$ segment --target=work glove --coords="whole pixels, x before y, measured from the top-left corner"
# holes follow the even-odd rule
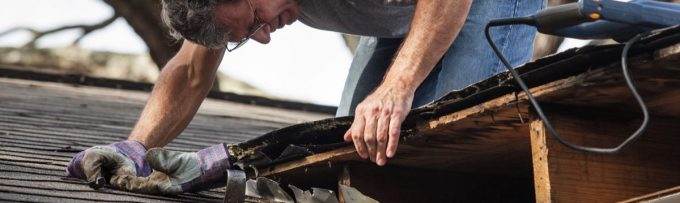
[[[67,176],[88,181],[91,187],[96,189],[105,185],[109,177],[128,176],[145,177],[150,175],[152,171],[149,165],[145,162],[144,158],[146,151],[145,146],[138,142],[129,140],[118,142],[104,146],[95,146],[78,153],[72,159],[66,168]],[[121,185],[110,184],[117,188],[121,188]]]
[[[150,149],[146,155],[146,161],[154,171],[148,180],[151,186],[155,185],[159,193],[166,194],[178,194],[186,192],[194,192],[224,186],[226,183],[227,170],[231,168],[231,164],[227,150],[226,144],[219,144],[198,151],[189,153],[183,152],[172,151],[161,148]]]

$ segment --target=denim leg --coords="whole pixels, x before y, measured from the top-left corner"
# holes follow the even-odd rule
[[[388,38],[366,37],[361,37],[346,80],[340,103],[336,112],[336,116],[345,116],[354,115],[354,111],[357,105],[375,89],[381,82],[395,54],[404,39],[400,38]],[[435,97],[435,90],[437,83],[437,78],[441,63],[435,67],[424,81],[418,88],[414,96],[414,107],[419,103],[429,103],[431,99]]]
[[[387,69],[391,62],[393,57],[402,41],[402,38],[388,38],[366,37],[361,37],[356,50],[345,84],[340,103],[335,116],[345,116],[354,115],[354,110],[359,103],[366,97],[380,84]]]
[[[500,73],[506,70],[498,58],[487,43],[483,33],[486,24],[490,19],[525,16],[532,14],[543,8],[546,3],[542,0],[496,0],[492,1],[474,1],[464,26],[452,45],[445,54],[440,62],[442,66],[437,78],[435,95],[428,101],[433,101],[447,94],[452,91],[459,90]],[[519,25],[491,28],[492,38],[515,68],[531,59],[533,48],[533,41],[536,31],[534,27]],[[427,103],[419,103],[423,105]]]
[[[429,103],[443,96],[452,91],[459,90],[506,70],[485,40],[483,32],[484,27],[490,19],[523,16],[533,14],[545,6],[544,0],[495,0],[493,1],[473,1],[470,12],[462,29],[452,45],[422,84],[418,88],[414,96],[413,108],[419,107]],[[358,47],[345,84],[341,101],[336,116],[342,116],[353,115],[356,107],[381,81],[392,59],[403,39],[397,39],[366,37],[362,37]],[[535,30],[532,26],[508,26],[492,29],[492,37],[508,59],[515,67],[531,59]]]
[[[417,89],[414,95],[414,100],[412,104],[412,108],[420,107],[432,102],[437,98],[436,92],[438,84],[438,78],[440,74],[442,67],[441,59],[433,69],[430,73]]]

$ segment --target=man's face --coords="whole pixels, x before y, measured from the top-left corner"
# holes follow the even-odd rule
[[[264,44],[269,43],[271,39],[270,34],[286,25],[289,25],[296,21],[299,13],[299,8],[297,2],[293,0],[249,0],[252,4],[252,10],[247,0],[232,0],[217,6],[215,13],[217,21],[231,30],[230,41],[235,42],[251,34],[252,29],[260,23],[264,23],[264,26],[252,36],[252,39]],[[254,22],[256,17],[262,22]]]

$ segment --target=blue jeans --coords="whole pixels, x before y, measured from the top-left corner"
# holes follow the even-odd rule
[[[451,46],[421,85],[420,85],[414,95],[413,108],[419,107],[434,101],[452,91],[459,90],[500,73],[506,70],[486,41],[484,35],[484,28],[487,22],[492,19],[524,16],[533,14],[545,6],[544,0],[478,0],[473,2],[464,26]],[[390,38],[362,37],[360,41],[350,68],[336,116],[354,115],[354,110],[359,103],[374,90],[381,81],[392,59],[404,38]],[[491,29],[492,38],[508,59],[515,67],[530,60],[533,52],[533,41],[536,31],[533,27],[521,25],[514,25]]]

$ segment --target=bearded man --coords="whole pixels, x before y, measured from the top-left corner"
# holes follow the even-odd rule
[[[187,126],[212,86],[216,72],[224,54],[235,51],[250,40],[265,44],[271,41],[270,34],[298,20],[314,28],[362,36],[352,63],[336,116],[354,115],[354,122],[344,136],[345,140],[353,143],[359,156],[382,166],[395,155],[398,146],[400,127],[409,110],[431,102],[451,91],[459,90],[505,70],[482,36],[485,23],[492,19],[524,16],[535,13],[545,5],[544,0],[380,0],[163,0],[163,18],[176,38],[184,39],[181,49],[164,67],[143,111],[128,140],[105,146],[95,146],[74,156],[67,169],[69,176],[83,179],[96,184],[107,182],[115,187],[138,192],[173,194],[203,190],[225,185],[226,170],[233,168],[233,159],[228,155],[225,144],[220,144],[192,153],[171,152],[161,148],[178,136]],[[514,66],[530,60],[535,29],[527,26],[508,26],[494,30],[492,37]]]

